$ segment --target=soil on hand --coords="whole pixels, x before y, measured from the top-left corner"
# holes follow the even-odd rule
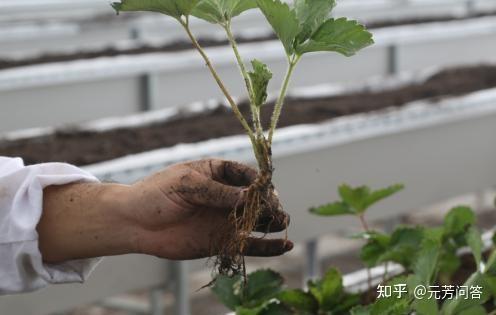
[[[130,154],[148,151],[159,148],[170,147],[180,143],[192,143],[244,133],[242,128],[229,109],[224,106],[220,106],[214,110],[179,116],[167,121],[139,127],[109,130],[104,132],[82,131],[75,129],[64,129],[49,135],[34,138],[11,141],[0,141],[0,156],[20,156],[29,164],[53,161],[64,161],[81,166],[121,157]],[[496,87],[496,66],[482,66],[476,66],[450,69],[437,73],[424,82],[386,91],[364,91],[353,94],[309,99],[288,98],[280,119],[280,127],[321,122],[342,116],[374,111],[392,107],[400,107],[411,101],[423,99],[437,100],[442,97],[460,95],[479,90]],[[262,109],[263,123],[266,127],[274,104],[269,104]],[[239,106],[245,117],[249,117],[249,107],[246,102]]]

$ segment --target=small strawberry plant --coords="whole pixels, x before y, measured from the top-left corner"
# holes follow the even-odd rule
[[[405,315],[409,314],[428,315],[496,315],[496,250],[485,248],[481,235],[475,224],[476,220],[473,210],[465,206],[455,207],[446,215],[442,226],[435,227],[417,226],[399,226],[390,234],[371,229],[366,222],[365,213],[370,206],[402,189],[403,185],[395,185],[374,191],[365,186],[354,188],[344,184],[338,189],[341,200],[309,210],[314,214],[326,216],[347,215],[356,215],[362,223],[364,232],[354,236],[365,240],[359,256],[367,268],[389,263],[399,264],[403,271],[389,277],[386,270],[382,282],[373,287],[370,278],[368,291],[356,293],[347,292],[343,285],[343,276],[334,268],[330,268],[321,279],[308,282],[306,290],[286,288],[280,275],[270,270],[260,270],[248,275],[248,283],[244,283],[241,277],[218,276],[212,290],[226,306],[235,311],[237,315]],[[470,272],[462,264],[460,252],[462,248],[467,249],[475,267]],[[380,287],[403,288],[403,290],[387,295]],[[463,279],[456,280],[451,277],[460,271],[465,273]],[[496,233],[492,240],[496,245]]]
[[[259,170],[258,178],[248,187],[243,212],[232,211],[231,218],[233,232],[228,232],[224,240],[214,251],[219,253],[217,264],[220,274],[234,274],[244,271],[243,249],[247,239],[254,227],[261,212],[269,208],[268,201],[274,190],[272,179],[273,172],[272,153],[273,138],[282,109],[291,78],[298,63],[304,55],[316,52],[336,52],[350,57],[363,48],[373,43],[372,36],[364,27],[355,21],[344,18],[330,18],[330,14],[335,5],[335,0],[295,0],[292,6],[277,0],[123,0],[111,4],[117,12],[130,11],[150,11],[164,14],[176,20],[184,30],[203,60],[250,140]],[[262,125],[261,108],[267,105],[267,90],[272,74],[267,65],[258,60],[252,60],[249,68],[241,55],[231,27],[234,18],[251,9],[257,9],[261,11],[281,42],[287,58],[287,69],[268,126]],[[234,98],[228,90],[205,51],[201,46],[190,28],[190,18],[193,16],[217,25],[223,29],[231,46],[247,92],[251,113],[250,117],[243,116]]]

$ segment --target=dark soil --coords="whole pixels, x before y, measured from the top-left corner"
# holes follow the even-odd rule
[[[163,52],[176,52],[193,48],[189,41],[179,40],[174,42],[159,46],[144,45],[139,47],[126,49],[118,49],[114,47],[109,47],[97,50],[85,51],[74,53],[51,53],[29,58],[22,59],[0,58],[0,70],[31,65],[87,59],[92,59],[100,57],[111,57],[119,55],[136,55],[148,53]],[[444,16],[431,17],[389,20],[371,23],[367,25],[370,29],[382,27],[402,25],[449,21],[496,15],[496,12],[486,12],[462,17]],[[209,47],[227,45],[229,41],[214,39],[203,38],[198,40],[203,47]],[[249,38],[238,37],[238,43],[246,43],[271,40],[275,39],[275,35],[271,35]]]
[[[244,133],[239,123],[228,108],[220,106],[216,109],[200,113],[178,116],[168,121],[135,128],[117,129],[102,132],[82,131],[72,128],[66,128],[50,135],[34,138],[11,141],[0,141],[0,156],[20,156],[29,164],[53,161],[63,161],[82,166],[145,151],[172,146],[181,143],[192,143]],[[442,97],[459,95],[496,86],[496,66],[482,65],[470,67],[454,68],[437,73],[422,83],[385,91],[362,91],[354,94],[310,99],[288,99],[280,119],[280,127],[301,124],[316,123],[342,116],[379,110],[391,107],[400,107],[409,102],[421,99],[437,100]],[[262,109],[263,124],[267,125],[274,104],[269,104]],[[239,109],[248,117],[249,105],[242,102]]]

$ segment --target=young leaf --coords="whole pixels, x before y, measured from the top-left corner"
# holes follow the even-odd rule
[[[458,234],[462,234],[465,233],[466,229],[470,226],[474,225],[476,220],[475,215],[472,209],[468,207],[464,206],[459,206],[450,210],[450,211],[445,217],[444,224],[445,234],[449,236],[454,236]]]
[[[268,68],[265,64],[255,59],[250,63],[252,63],[253,71],[248,73],[252,84],[253,89],[254,99],[255,105],[259,107],[265,103],[267,96],[267,90],[269,82],[272,77],[272,74]]]
[[[360,258],[364,264],[368,267],[372,267],[377,265],[380,258],[388,251],[390,242],[391,242],[391,237],[388,235],[375,232],[371,233],[366,231],[367,237],[363,237],[368,241],[361,249],[360,254]]]
[[[311,294],[299,289],[295,289],[291,290],[285,290],[281,292],[277,295],[277,299],[287,306],[297,314],[306,315],[312,315],[317,313],[318,309],[318,302]]]
[[[354,213],[352,210],[346,203],[342,202],[336,202],[320,206],[315,208],[311,208],[310,211],[312,213],[323,216],[327,216],[348,215],[353,215]]]
[[[319,288],[320,290],[320,308],[325,311],[331,311],[336,305],[338,303],[343,291],[342,274],[336,269],[331,267],[326,273],[320,282]]]
[[[199,0],[121,0],[121,2],[112,2],[111,5],[118,13],[122,11],[146,11],[157,12],[165,14],[178,19],[182,16],[188,16],[197,4]]]
[[[257,0],[258,6],[270,24],[283,45],[287,54],[292,55],[294,51],[294,42],[299,30],[299,24],[294,10],[289,8],[288,4],[283,3],[279,0]]]
[[[468,230],[466,234],[466,239],[467,243],[471,250],[477,265],[477,269],[480,270],[482,258],[482,255],[483,243],[481,235],[477,228],[473,226],[471,226]]]
[[[360,50],[374,43],[371,33],[366,30],[364,26],[353,20],[349,20],[345,18],[341,18],[337,19],[330,19],[323,23],[317,31],[312,36],[309,40],[296,46],[296,53],[300,55],[311,52],[326,51],[332,51],[337,52],[346,56],[351,56]]]
[[[329,16],[331,11],[335,6],[336,3],[335,0],[295,0],[295,10],[297,18],[299,22],[299,32],[297,38],[298,42],[302,43],[308,39],[321,25]]]
[[[254,272],[249,274],[247,278],[247,282],[244,293],[244,302],[245,306],[258,306],[260,303],[260,301],[268,300],[272,298],[281,290],[283,282],[281,275],[271,270],[258,270]]]
[[[378,202],[404,189],[404,185],[400,184],[396,184],[382,189],[376,190],[370,193],[365,202],[365,208],[368,208]]]
[[[355,214],[361,214],[366,210],[365,206],[366,204],[366,200],[370,193],[370,188],[366,186],[362,186],[354,188],[346,184],[342,184],[338,189],[339,194],[343,201],[350,206]]]
[[[215,280],[214,284],[212,288],[213,293],[216,295],[225,306],[232,310],[234,310],[242,304],[240,293],[243,285],[241,276],[227,277],[229,276],[219,275]]]
[[[198,4],[194,9],[191,14],[199,18],[207,21],[211,23],[218,24],[226,22],[230,20],[234,17],[239,15],[245,11],[256,7],[256,0],[200,0]]]

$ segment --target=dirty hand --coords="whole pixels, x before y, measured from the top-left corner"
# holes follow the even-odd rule
[[[225,228],[229,223],[228,218],[234,209],[242,209],[247,186],[255,180],[257,173],[255,169],[236,162],[213,159],[202,160],[174,165],[137,183],[132,186],[137,202],[134,209],[135,222],[139,228],[136,241],[139,252],[150,254],[171,259],[194,259],[216,255],[212,250],[220,239]],[[244,254],[251,256],[273,256],[280,255],[292,249],[293,244],[283,239],[264,239],[254,237],[248,239]],[[285,229],[289,221],[288,217],[281,209],[278,198],[273,194],[271,202],[273,209],[262,214],[256,229],[260,232],[278,232]]]
[[[170,259],[192,259],[217,255],[211,250],[217,245],[224,229],[229,223],[229,216],[234,209],[242,209],[246,187],[253,182],[257,174],[255,170],[247,166],[234,162],[212,159],[174,165],[130,186],[110,183],[77,183],[45,187],[43,197],[43,212],[37,228],[39,239],[39,246],[44,262],[55,263],[75,259],[134,253],[142,253]],[[272,239],[249,238],[244,253],[250,256],[273,256],[280,255],[292,249],[293,244],[283,239]],[[276,232],[284,230],[289,220],[286,214],[282,211],[277,197],[273,195],[270,203],[273,207],[266,213],[262,213],[256,228],[260,232]]]

